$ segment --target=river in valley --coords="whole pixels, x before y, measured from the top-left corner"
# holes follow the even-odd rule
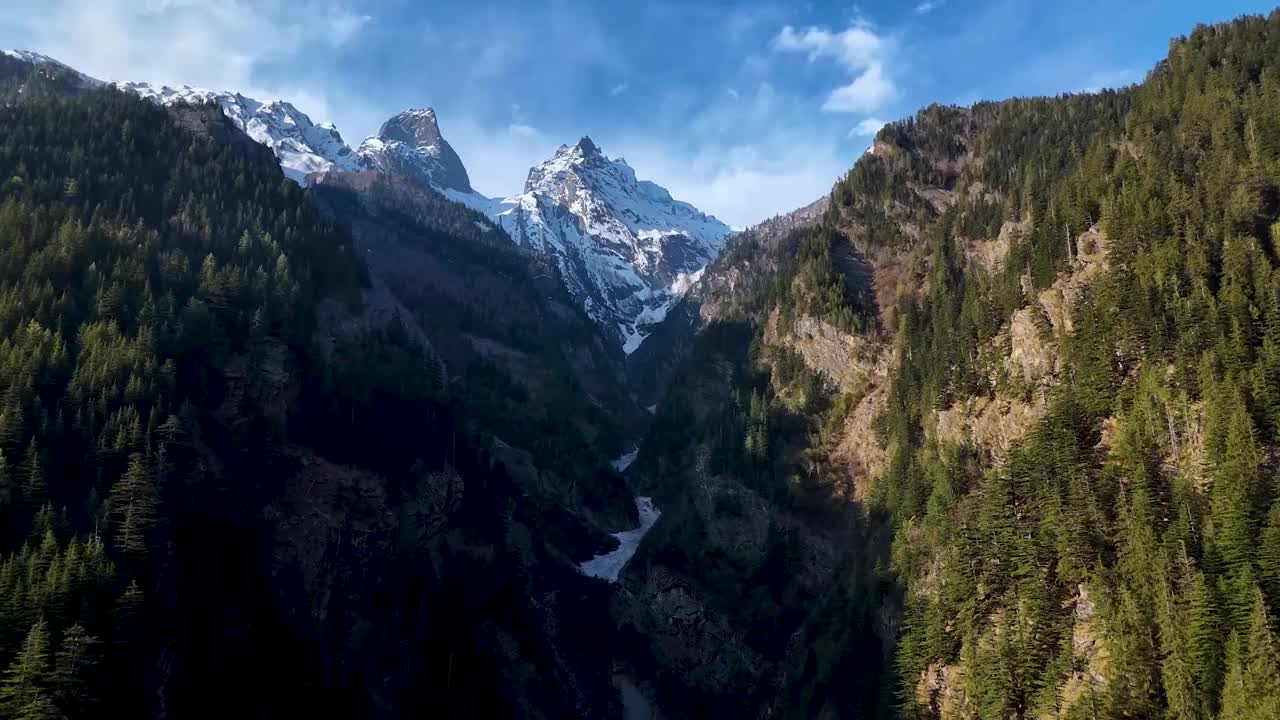
[[[657,521],[661,514],[650,497],[638,496],[635,499],[640,525],[633,529],[611,534],[620,544],[612,551],[595,557],[579,565],[579,570],[585,575],[602,579],[610,583],[616,583],[622,570],[635,554],[641,542]],[[659,717],[646,693],[638,687],[633,679],[623,671],[613,674],[612,683],[619,692],[623,709],[623,720],[650,720]],[[625,472],[638,455],[638,448],[614,460],[611,464],[617,472]]]

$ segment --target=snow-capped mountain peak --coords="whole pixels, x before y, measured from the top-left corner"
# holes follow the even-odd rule
[[[473,193],[466,170],[457,154],[442,136],[435,111],[429,108],[407,110],[387,120],[381,128],[378,135],[367,139],[360,145],[358,152],[371,167],[402,173],[418,179],[442,191],[448,190],[466,194]]]
[[[603,155],[598,146],[593,142],[589,136],[584,136],[578,142],[571,146],[567,145],[562,145],[557,152],[556,156],[564,156],[576,162],[581,162],[590,159],[602,158]]]
[[[531,170],[523,194],[505,200],[495,215],[516,242],[559,255],[561,270],[572,291],[581,298],[588,313],[601,324],[615,329],[625,352],[636,349],[648,333],[648,327],[662,320],[672,302],[694,282],[699,272],[719,254],[730,231],[726,225],[686,203],[674,200],[668,191],[654,183],[637,179],[635,171],[622,159],[609,159],[588,136],[574,144],[561,146],[553,157]]]
[[[308,176],[337,168],[350,171],[366,169],[364,161],[344,142],[336,127],[329,123],[316,124],[304,113],[287,101],[277,100],[264,103],[235,92],[221,92],[187,86],[178,87],[156,86],[146,83],[115,83],[116,87],[165,106],[180,103],[217,104],[231,121],[253,139],[274,151],[286,176],[304,185]]]

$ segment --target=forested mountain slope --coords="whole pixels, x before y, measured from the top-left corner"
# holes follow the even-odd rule
[[[618,700],[594,644],[610,635],[602,589],[572,568],[607,538],[572,508],[553,512],[507,471],[480,388],[492,402],[511,402],[509,381],[485,384],[457,353],[429,337],[378,288],[349,225],[284,177],[270,152],[241,134],[215,107],[160,107],[112,90],[86,88],[51,70],[0,57],[0,87],[13,99],[0,114],[0,527],[0,717],[399,717],[403,715],[521,717],[608,715]],[[566,484],[591,477],[577,472],[605,462],[552,448],[531,448],[534,468],[547,455],[565,462]],[[438,228],[402,231],[420,242],[461,243]]]
[[[822,224],[771,248],[770,272],[698,336],[659,409],[632,480],[652,487],[667,511],[627,574],[614,615],[641,628],[631,649],[637,666],[674,707],[791,717],[1092,718],[1098,717],[1265,718],[1280,717],[1280,659],[1275,631],[1280,602],[1280,501],[1276,467],[1280,308],[1276,222],[1280,215],[1280,13],[1194,30],[1136,89],[928,110],[881,130],[873,147],[837,185]],[[691,670],[714,656],[723,672]]]

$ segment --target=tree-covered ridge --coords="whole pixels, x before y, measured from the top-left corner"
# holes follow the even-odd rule
[[[558,633],[554,653],[544,632],[547,611],[528,601],[575,574],[540,543],[514,550],[508,538],[546,535],[566,546],[579,525],[526,501],[477,435],[463,396],[448,385],[436,352],[399,322],[371,321],[365,303],[373,282],[347,228],[283,176],[271,154],[236,131],[215,107],[165,109],[104,89],[61,98],[34,93],[0,112],[0,717],[221,716],[253,706],[252,715],[380,717],[427,707],[447,715],[501,716],[526,701],[553,713],[609,683],[606,671],[539,687],[527,679],[543,669],[560,674],[582,653],[575,628]],[[579,611],[584,633],[600,635],[589,611]],[[470,216],[440,231],[466,234]],[[497,638],[517,638],[514,656]]]
[[[58,64],[48,63],[36,64],[11,56],[6,53],[0,53],[0,104],[7,105],[17,101],[35,98],[79,94],[87,89],[85,79],[74,71]]]
[[[832,223],[856,228],[870,244],[907,248],[920,240],[923,229],[939,219],[948,205],[955,210],[961,233],[969,239],[994,236],[1003,221],[1045,212],[1058,216],[1058,204],[1080,204],[1071,193],[1060,199],[1048,196],[1045,188],[1077,164],[1100,136],[1115,133],[1132,103],[1132,89],[1048,98],[1024,98],[959,107],[935,105],[901,121],[890,123],[878,133],[872,151],[859,160],[833,190]],[[938,200],[938,191],[955,197]],[[933,197],[921,191],[934,188]]]
[[[820,599],[802,629],[806,651],[790,669],[774,711],[788,716],[1265,718],[1276,716],[1280,675],[1275,634],[1280,603],[1280,487],[1277,483],[1276,347],[1280,347],[1280,254],[1276,250],[1280,171],[1277,69],[1280,13],[1197,30],[1171,45],[1170,56],[1139,86],[1119,91],[928,109],[910,121],[890,125],[833,192],[824,237],[850,238],[870,263],[907,265],[920,281],[897,295],[890,328],[895,362],[875,431],[888,456],[867,497],[868,528],[852,543],[836,589]],[[762,282],[731,278],[745,293],[733,332],[713,326],[704,331],[662,407],[637,469],[666,478],[695,447],[709,450],[704,474],[737,477],[782,509],[833,470],[824,439],[858,401],[818,392],[819,406],[796,405],[812,372],[766,340],[769,318],[817,317],[855,333],[876,327],[838,321],[843,313],[866,317],[857,293],[828,295],[826,279],[850,278],[830,243],[801,252],[800,235],[771,251],[777,268],[811,267]],[[705,529],[678,509],[655,532],[653,563],[692,563],[692,577],[727,575]],[[1017,405],[1034,417],[1005,451],[941,431],[940,417],[975,412],[975,400],[992,407]],[[864,638],[901,604],[902,623],[882,704],[861,684],[879,668]],[[1047,373],[1031,384],[1009,369],[1012,324],[1024,321],[1019,350],[1051,353]],[[1050,319],[1044,302],[1074,302]],[[894,539],[879,565],[880,532]],[[749,237],[737,243],[746,253],[762,251]],[[797,406],[806,422],[786,422]]]
[[[224,369],[234,357],[275,352],[306,362],[316,329],[314,308],[325,298],[356,303],[365,278],[346,234],[304,201],[298,187],[285,181],[268,157],[215,141],[147,103],[106,90],[68,99],[34,98],[0,109],[0,377],[0,542],[6,550],[3,568],[5,675],[2,713],[17,717],[85,716],[94,701],[120,712],[138,702],[138,662],[163,624],[139,620],[153,596],[173,593],[173,520],[211,468],[212,447],[244,438],[211,438],[211,416],[227,390]],[[197,127],[221,129],[228,122],[215,110],[184,110]],[[243,430],[269,431],[270,424],[253,423]]]
[[[1275,201],[1280,157],[1267,138],[1278,132],[1275,42],[1280,40],[1280,14],[1195,30],[1136,91],[1119,133],[1105,130],[1054,175],[1036,174],[1063,156],[1027,148],[1006,178],[1026,178],[1014,218],[1032,222],[1032,229],[1012,246],[1000,277],[963,262],[953,207],[936,223],[929,297],[904,309],[898,341],[904,349],[881,431],[893,454],[876,496],[896,525],[895,570],[908,586],[906,623],[898,654],[903,712],[921,712],[921,679],[943,665],[964,667],[963,679],[949,697],[976,717],[1273,717],[1277,711],[1275,635],[1277,553],[1267,545],[1275,512],[1276,367],[1280,298],[1272,227],[1280,213]],[[942,444],[930,430],[931,413],[969,395],[995,393],[977,350],[999,330],[979,309],[997,308],[996,320],[1029,302],[1071,264],[1081,230],[1096,224],[1107,240],[1108,271],[1080,304],[1061,365],[1066,369],[1040,424],[1014,447],[1004,464],[985,468],[964,459],[973,449]],[[1072,645],[1087,606],[1108,656],[1104,665]]]
[[[5,679],[2,705],[7,717],[83,716],[96,698],[118,708],[128,706],[135,619],[165,560],[171,529],[161,508],[200,464],[192,440],[199,437],[202,408],[212,404],[219,366],[256,339],[274,335],[298,348],[311,344],[313,306],[323,297],[355,297],[363,279],[343,236],[331,223],[299,203],[299,192],[269,166],[179,128],[164,112],[135,100],[104,91],[85,98],[33,100],[0,109],[0,310],[3,404],[0,414],[0,541],[7,550],[3,566]]]

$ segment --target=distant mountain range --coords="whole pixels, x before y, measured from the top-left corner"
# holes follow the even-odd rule
[[[462,159],[442,135],[434,109],[409,109],[386,121],[376,135],[351,148],[332,124],[317,123],[287,100],[263,102],[240,94],[185,86],[176,88],[137,82],[113,82],[115,86],[166,106],[179,103],[214,104],[252,139],[272,150],[286,176],[302,185],[311,184],[316,175],[337,172],[383,172],[414,179],[449,199],[481,212],[518,245],[554,256],[566,286],[590,317],[628,354],[635,351],[676,300],[698,280],[703,269],[717,257],[732,231],[725,223],[674,197],[656,183],[640,180],[624,159],[609,159],[588,137],[559,148],[552,158],[531,169],[522,192],[501,198],[485,197],[473,188]],[[84,86],[108,85],[44,55],[26,51],[4,51],[12,57],[66,71]]]

